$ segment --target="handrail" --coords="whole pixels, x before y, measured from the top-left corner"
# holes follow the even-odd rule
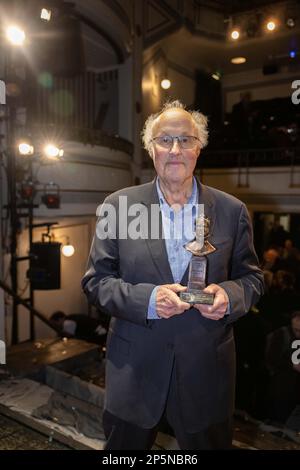
[[[235,167],[243,166],[241,167],[266,166],[279,166],[300,164],[300,147],[277,147],[273,148],[251,148],[239,149],[211,150],[204,150],[200,157],[199,166],[206,168],[215,167]]]
[[[30,305],[24,300],[20,297],[6,284],[1,280],[0,281],[0,288],[1,288],[17,301],[18,303],[22,305],[27,309],[35,316],[49,327],[58,333],[62,332],[55,326],[40,312]]]

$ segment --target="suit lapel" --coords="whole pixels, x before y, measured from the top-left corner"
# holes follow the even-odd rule
[[[208,187],[202,184],[197,180],[198,188],[198,192],[199,196],[198,203],[204,205],[204,213],[205,217],[209,218],[210,222],[210,237],[211,237],[214,231],[215,224],[216,220],[216,214],[214,200],[212,196],[211,192]]]
[[[163,238],[162,221],[161,213],[159,209],[159,226],[158,239],[152,238],[151,236],[147,237],[145,241],[147,245],[154,263],[164,283],[168,284],[170,283],[174,283],[173,277],[169,263],[166,248],[165,242]],[[159,201],[156,186],[156,180],[154,180],[150,186],[149,184],[149,191],[145,192],[142,202],[147,208],[148,212],[148,233],[152,234],[151,233],[151,223],[153,223],[153,220],[151,220],[151,205],[157,205],[159,208]]]
[[[174,283],[174,281],[168,259],[165,242],[163,237],[161,212],[159,210],[159,238],[157,239],[149,237],[145,240],[154,263],[164,283]],[[196,177],[198,189],[198,204],[204,204],[204,215],[209,218],[211,222],[210,228],[210,232],[212,235],[214,227],[216,215],[214,209],[214,203],[208,187],[200,183]],[[149,233],[151,233],[151,205],[155,204],[159,206],[159,201],[156,186],[156,178],[148,187],[143,196],[141,203],[147,207],[148,213],[148,223]],[[188,266],[182,278],[181,283],[186,286],[187,283],[189,266]]]

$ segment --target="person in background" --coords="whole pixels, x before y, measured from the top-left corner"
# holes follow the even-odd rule
[[[84,314],[73,314],[67,315],[61,311],[56,311],[51,315],[50,320],[55,326],[59,328],[61,332],[61,336],[65,336],[71,338],[75,338],[98,344],[102,344],[105,342],[107,331],[99,322],[99,321]]]

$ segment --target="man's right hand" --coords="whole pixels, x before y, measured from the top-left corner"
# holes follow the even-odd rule
[[[156,311],[159,317],[167,319],[171,317],[182,313],[190,308],[190,304],[182,301],[177,294],[177,293],[185,291],[188,288],[178,284],[166,284],[158,287],[156,295]]]

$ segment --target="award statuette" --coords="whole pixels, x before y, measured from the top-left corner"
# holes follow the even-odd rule
[[[193,241],[185,245],[185,248],[193,254],[189,266],[189,274],[187,291],[179,293],[182,301],[192,304],[207,304],[212,305],[214,301],[214,294],[204,293],[203,290],[206,284],[205,282],[206,278],[207,260],[206,255],[208,255],[217,249],[209,243],[208,238],[209,234],[210,220],[204,217],[196,219],[196,239]],[[200,241],[204,239],[203,243]]]

